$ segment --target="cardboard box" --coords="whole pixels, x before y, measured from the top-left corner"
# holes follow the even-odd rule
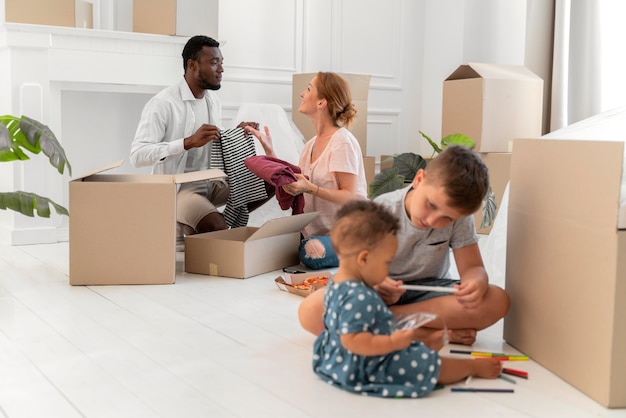
[[[487,166],[489,170],[490,182],[491,188],[495,195],[496,209],[496,217],[499,210],[503,195],[510,178],[511,153],[479,153],[480,157]],[[482,207],[474,214],[476,231],[480,234],[489,234],[493,224],[485,228],[481,228],[481,224],[483,216],[483,210]]]
[[[188,236],[185,239],[185,272],[237,278],[246,278],[289,266],[299,263],[298,251],[301,230],[318,215],[318,211],[269,220],[260,227],[243,227]]]
[[[70,216],[69,220],[70,270],[69,281],[71,285],[158,284],[174,284],[176,271],[176,200],[177,184],[204,179],[226,178],[225,173],[217,169],[174,175],[99,174],[104,171],[121,166],[120,161],[72,180],[69,185]]]
[[[279,276],[275,280],[275,284],[279,289],[296,295],[305,297],[312,293],[320,288],[325,286],[318,283],[311,285],[308,289],[304,289],[294,286],[300,284],[304,283],[306,279],[313,278],[318,278],[322,277],[328,279],[332,276],[329,271],[317,271],[315,272],[311,272],[294,274],[284,273],[284,278]]]
[[[75,27],[75,0],[5,0],[5,18],[6,22],[46,25]]]
[[[367,155],[367,132],[368,100],[369,88],[371,76],[366,75],[339,73],[347,82],[350,87],[353,102],[357,109],[357,117],[349,129],[357,139],[360,145],[363,157]],[[292,94],[292,118],[295,124],[307,141],[316,135],[315,128],[308,117],[298,112],[301,101],[300,95],[307,87],[311,80],[315,77],[317,73],[302,73],[293,75]]]
[[[202,34],[216,38],[218,31],[218,0],[133,0],[133,31],[136,32],[168,35],[191,36]]]
[[[626,259],[626,230],[618,230],[618,217],[623,160],[624,142],[532,139],[519,139],[514,142],[512,157],[509,196],[505,287],[511,298],[511,309],[504,321],[504,340],[605,407],[615,408],[626,407]],[[623,131],[615,138],[623,139]]]
[[[543,80],[523,66],[501,65],[478,63],[472,63],[458,67],[443,83],[442,137],[452,134],[461,133],[476,140],[476,152],[510,152],[510,145],[515,138],[538,138],[542,133]]]

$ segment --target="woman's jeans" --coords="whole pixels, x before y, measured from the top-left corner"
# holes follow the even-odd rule
[[[330,236],[314,236],[301,240],[299,248],[299,258],[301,263],[307,267],[316,270],[325,268],[338,267],[338,258],[330,240]]]

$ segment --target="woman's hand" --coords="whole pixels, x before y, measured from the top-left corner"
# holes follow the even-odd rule
[[[314,192],[317,187],[311,182],[303,175],[298,173],[294,174],[297,179],[297,181],[282,186],[284,191],[291,195],[295,196],[299,195],[303,193],[307,193]]]
[[[245,131],[255,136],[260,142],[267,156],[275,157],[275,154],[273,148],[272,140],[268,126],[264,126],[265,134],[261,133],[258,129],[258,124],[255,126],[248,125],[244,126]]]

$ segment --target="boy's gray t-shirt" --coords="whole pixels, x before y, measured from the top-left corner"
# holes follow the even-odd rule
[[[414,226],[411,222],[405,210],[404,199],[411,186],[405,188],[380,195],[374,200],[389,208],[400,220],[400,229],[397,234],[398,240],[398,249],[394,258],[389,267],[389,278],[403,281],[429,278],[450,278],[449,270],[450,264],[450,248],[455,249],[478,243],[478,237],[475,230],[473,215],[466,216],[441,229],[421,229]]]

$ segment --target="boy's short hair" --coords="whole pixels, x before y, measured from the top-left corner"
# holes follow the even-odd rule
[[[480,208],[489,187],[489,176],[488,169],[477,153],[463,146],[448,146],[426,166],[426,182],[433,185],[442,186],[449,199],[450,206],[467,214],[473,213]]]
[[[336,214],[336,220],[330,232],[331,241],[336,252],[339,255],[353,254],[365,249],[372,247],[390,234],[395,235],[400,227],[398,219],[386,208],[380,204],[370,200],[364,199],[356,199],[348,202],[341,207]]]

